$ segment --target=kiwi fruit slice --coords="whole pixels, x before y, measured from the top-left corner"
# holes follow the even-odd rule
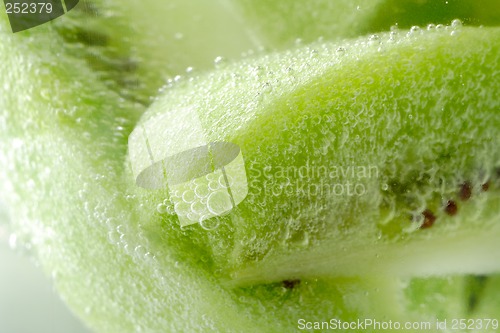
[[[186,241],[185,237],[165,239],[168,235],[158,234],[153,238],[141,224],[147,211],[139,200],[127,194],[128,178],[123,174],[127,147],[126,135],[137,121],[141,104],[125,99],[100,79],[100,74],[87,70],[87,60],[69,56],[55,57],[66,51],[62,38],[51,26],[40,27],[45,33],[20,37],[10,34],[4,23],[1,34],[1,52],[7,56],[0,66],[1,85],[12,93],[1,97],[0,107],[8,112],[2,113],[1,150],[3,201],[7,201],[20,247],[31,248],[69,306],[95,331],[228,331],[248,332],[263,331],[278,332],[295,329],[297,323],[289,318],[307,317],[309,321],[320,321],[330,315],[349,320],[376,313],[381,317],[388,313],[399,314],[392,282],[376,279],[288,280],[274,284],[235,289],[224,287],[209,268],[210,259]],[[158,241],[169,246],[154,254],[149,244]],[[376,310],[380,301],[387,305],[383,310]]]
[[[246,26],[228,5],[221,1],[210,3],[203,1],[178,1],[160,2],[152,0],[141,1],[84,0],[72,12],[51,23],[63,39],[66,51],[79,58],[84,58],[94,72],[99,72],[102,80],[117,92],[129,99],[134,99],[143,104],[149,104],[160,88],[182,76],[189,76],[194,71],[201,71],[213,68],[215,58],[239,58],[242,52],[260,47],[259,38],[245,28]]]
[[[495,72],[499,53],[495,45],[499,35],[496,28],[463,28],[457,20],[446,28],[388,33],[339,45],[317,43],[300,49],[239,63],[173,89],[151,106],[141,125],[154,152],[159,146],[166,149],[195,142],[182,133],[194,132],[198,126],[204,127],[207,142],[231,142],[239,146],[245,161],[246,174],[234,181],[248,182],[248,193],[245,199],[227,215],[218,217],[217,229],[207,233],[203,221],[180,231],[213,256],[216,267],[226,270],[233,283],[272,282],[306,277],[380,274],[413,276],[470,273],[486,274],[497,271],[498,206],[497,179],[498,157],[495,152],[498,101],[495,97],[499,82],[487,74]],[[164,127],[171,135],[158,141],[154,126],[162,114],[186,114],[187,110],[198,112],[199,123],[170,120]],[[149,163],[143,135],[130,136],[132,170],[139,161]],[[137,190],[150,201],[150,211],[170,197],[165,191]],[[179,222],[175,216],[160,214],[164,224],[151,223],[153,235]],[[479,86],[484,90],[482,99],[471,91]],[[135,154],[142,144],[142,154]]]
[[[259,36],[262,44],[269,49],[281,49],[291,47],[295,44],[305,44],[313,42],[318,39],[327,40],[338,40],[387,31],[393,28],[409,29],[413,26],[427,27],[427,25],[446,24],[454,19],[459,19],[469,26],[492,26],[500,24],[500,7],[495,0],[476,1],[472,0],[452,0],[448,1],[430,0],[378,0],[374,1],[316,0],[308,1],[294,0],[290,1],[284,0],[272,1],[234,0],[234,7],[253,29],[255,35]]]
[[[287,281],[270,286],[227,291],[207,267],[207,259],[200,251],[197,260],[181,261],[183,253],[175,252],[186,245],[183,237],[169,244],[167,251],[156,255],[149,252],[147,234],[140,224],[143,211],[138,201],[126,193],[128,180],[123,176],[128,137],[144,106],[123,96],[104,80],[101,71],[93,71],[85,58],[74,56],[64,41],[65,37],[50,24],[13,36],[4,20],[0,24],[0,52],[6,56],[0,67],[1,87],[10,93],[0,96],[1,128],[2,200],[8,204],[19,248],[30,249],[51,277],[64,300],[93,330],[105,332],[124,331],[206,331],[243,332],[292,330],[296,324],[288,319],[303,314],[319,321],[329,309],[342,318],[357,318],[362,311],[355,306],[359,290],[373,290],[379,282],[349,280],[341,281]],[[282,320],[266,314],[282,307]],[[372,304],[387,297],[381,293],[374,293]],[[314,308],[305,312],[303,308],[315,304]]]
[[[375,206],[375,223],[360,225],[351,220],[338,226],[345,235],[367,228],[360,240],[388,246],[381,254],[378,274],[345,271],[345,278],[326,269],[288,274],[292,265],[308,269],[302,262],[314,257],[313,244],[318,245],[320,256],[325,254],[324,246],[340,240],[347,250],[356,249],[354,238],[334,239],[335,234],[325,222],[323,238],[301,232],[318,221],[314,218],[302,225],[264,223],[264,214],[278,218],[280,213],[267,210],[272,206],[280,208],[283,216],[294,210],[294,199],[270,196],[264,206],[250,185],[248,196],[228,215],[220,217],[213,230],[201,223],[179,228],[177,216],[169,215],[170,202],[166,189],[144,190],[136,187],[133,160],[127,162],[128,135],[157,115],[200,105],[199,121],[210,142],[233,142],[239,146],[247,164],[264,155],[271,166],[278,165],[281,145],[285,142],[277,133],[294,136],[269,118],[284,117],[293,125],[300,121],[297,129],[317,138],[318,125],[305,116],[323,109],[334,112],[325,102],[332,94],[326,83],[334,76],[348,87],[332,99],[340,102],[350,86],[365,89],[371,80],[355,68],[388,68],[384,65],[396,63],[408,82],[416,84],[412,93],[427,93],[429,106],[438,102],[435,86],[474,108],[491,123],[478,126],[478,145],[485,145],[483,152],[493,152],[486,138],[496,124],[491,116],[498,88],[494,79],[479,80],[496,71],[498,29],[467,29],[458,27],[424,33],[403,31],[336,44],[326,43],[254,59],[233,66],[222,64],[214,73],[176,82],[151,108],[139,125],[137,120],[145,108],[141,93],[123,94],[116,71],[82,57],[81,36],[72,42],[72,35],[53,25],[41,26],[20,36],[11,35],[4,20],[0,20],[0,52],[6,56],[0,67],[0,86],[10,93],[1,95],[0,150],[2,200],[8,203],[21,245],[36,250],[36,255],[70,307],[96,331],[196,331],[280,332],[297,330],[300,317],[310,324],[334,317],[347,321],[370,316],[400,320],[438,316],[458,317],[461,310],[449,304],[470,304],[475,296],[474,316],[481,316],[484,304],[481,290],[495,290],[495,283],[468,288],[472,291],[464,297],[464,286],[475,286],[463,277],[433,278],[421,283],[413,279],[405,286],[404,278],[381,276],[385,267],[403,267],[389,256],[406,247],[405,240],[438,244],[438,237],[447,242],[462,230],[483,230],[495,235],[494,218],[495,182],[493,178],[478,187],[475,177],[492,175],[493,153],[481,153],[476,164],[466,157],[457,177],[445,168],[441,175],[447,180],[466,175],[468,179],[443,184],[436,194],[445,194],[446,205],[438,206],[450,212],[448,201],[455,199],[457,212],[449,230],[438,232],[442,220],[435,209],[435,225],[422,229],[426,221],[391,214],[391,202],[353,198],[353,210],[335,211],[339,219]],[[378,179],[362,178],[370,193],[389,191],[402,200],[394,202],[396,212],[405,211],[413,202],[404,198],[412,172],[400,172],[412,156],[408,150],[394,170],[398,182],[386,189]],[[468,69],[476,73],[462,82],[478,88],[467,92],[451,77],[440,75],[432,85],[422,83],[434,75],[424,70],[429,63],[438,64],[437,74]],[[101,46],[93,44],[85,49],[94,49],[100,59],[117,50],[108,46],[123,43],[116,41]],[[404,94],[405,81],[402,88],[390,99],[414,107],[414,94]],[[312,197],[299,202],[311,218],[313,202],[323,203],[322,198]],[[262,172],[256,177],[248,166],[249,181],[266,177],[267,168],[252,163],[252,168]],[[473,268],[475,274],[492,271],[492,262],[487,257],[477,260],[485,269]],[[490,246],[472,232],[463,239],[481,248]],[[437,305],[431,298],[415,298],[440,292],[447,301]],[[365,266],[362,256],[355,256],[348,268]],[[273,271],[268,263],[286,261],[283,271]],[[402,64],[411,57],[419,71],[412,71]],[[435,120],[430,112],[418,112],[423,122]],[[274,139],[275,147],[258,138],[261,132]],[[374,87],[358,100],[383,93]],[[300,154],[286,165],[302,167]],[[331,156],[314,155],[318,163],[325,163]],[[304,136],[305,142],[292,150],[315,145]],[[420,226],[416,230],[401,228],[403,223]],[[351,156],[365,151],[359,142]],[[419,272],[403,269],[401,274],[415,275]],[[458,54],[468,57],[466,62],[458,62]],[[393,149],[377,139],[387,152]],[[473,213],[479,214],[479,219],[465,218]],[[472,109],[465,120],[474,121]],[[391,173],[377,164],[384,176]],[[466,153],[474,148],[458,145]],[[425,135],[416,129],[407,133],[417,134]],[[444,242],[436,251],[447,248]],[[420,213],[429,220],[430,213]],[[404,147],[404,141],[394,143]]]
[[[382,31],[389,30],[391,24],[397,24],[398,27],[407,29],[417,25],[425,27],[430,24],[432,26],[437,23],[443,23],[451,21],[454,19],[460,19],[466,26],[494,26],[500,24],[500,8],[497,2],[493,0],[474,1],[470,0],[432,1],[406,0],[400,1],[393,0],[383,1],[375,10],[367,27],[372,31]]]

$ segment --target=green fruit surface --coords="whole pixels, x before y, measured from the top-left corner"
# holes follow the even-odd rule
[[[208,331],[231,332],[279,332],[292,329],[297,325],[289,319],[307,316],[311,320],[324,318],[327,314],[354,319],[380,302],[389,303],[381,293],[373,292],[375,301],[359,303],[363,290],[372,290],[388,283],[375,281],[305,281],[292,292],[280,284],[228,291],[207,268],[203,255],[193,259],[194,252],[188,253],[191,260],[181,261],[183,254],[176,251],[186,242],[180,238],[155,256],[150,252],[149,235],[142,233],[140,203],[128,197],[125,190],[129,181],[123,175],[127,144],[127,136],[141,111],[141,104],[127,101],[110,89],[89,71],[79,70],[87,64],[72,57],[54,57],[59,52],[65,52],[57,33],[49,26],[43,28],[43,33],[12,36],[3,20],[1,35],[1,52],[7,60],[1,64],[1,85],[10,94],[2,96],[0,106],[2,110],[1,158],[2,164],[2,201],[7,203],[18,241],[18,247],[31,248],[47,273],[51,275],[58,290],[66,302],[92,329],[102,332],[130,332],[137,331],[160,332],[204,332]],[[132,234],[134,228],[140,233]]]
[[[448,1],[434,0],[365,0],[357,1],[335,0],[311,0],[307,1],[295,0],[258,1],[252,0],[234,0],[234,6],[260,39],[262,44],[271,49],[291,47],[294,42],[310,43],[315,41],[319,38],[327,40],[338,40],[355,37],[365,34],[371,34],[389,30],[393,26],[408,29],[414,26],[424,27],[430,24],[447,24],[454,19],[459,19],[468,25],[477,26],[481,25],[492,26],[500,24],[500,7],[496,0],[452,0]]]
[[[226,141],[238,144],[244,157],[249,191],[247,198],[223,220],[219,229],[208,233],[198,225],[177,231],[212,256],[215,267],[235,273],[234,278],[251,283],[315,276],[332,276],[376,274],[416,275],[466,273],[490,273],[498,270],[498,183],[496,171],[500,161],[497,153],[500,104],[496,96],[500,83],[493,73],[498,72],[499,54],[499,31],[492,28],[461,28],[456,20],[453,26],[443,29],[402,31],[344,43],[341,49],[335,44],[313,44],[308,47],[241,62],[189,82],[181,83],[153,104],[144,118],[144,127],[151,141],[158,134],[148,130],[147,120],[162,114],[179,114],[190,108],[198,112],[209,142]],[[195,130],[196,123],[173,122],[166,125],[171,141],[159,141],[161,146],[174,147],[188,140],[183,133]],[[138,190],[138,196],[151,212],[169,196],[165,191]],[[176,218],[163,213],[158,224],[152,217],[148,226],[153,234],[165,234],[178,223]],[[428,211],[435,217],[433,228],[422,229]],[[456,203],[457,212],[453,214],[445,212],[448,201]],[[464,185],[470,184],[471,197],[461,198]],[[484,184],[491,184],[487,192],[482,189]],[[354,183],[362,189],[356,195]],[[309,168],[308,175],[298,173]]]
[[[319,195],[308,198],[264,195],[259,186],[250,186],[249,196],[214,230],[208,231],[197,224],[180,229],[177,218],[157,209],[168,197],[164,190],[148,191],[136,187],[127,154],[128,138],[145,110],[144,104],[122,94],[67,46],[67,37],[51,24],[13,36],[4,19],[0,20],[0,86],[3,92],[0,96],[0,199],[7,204],[20,247],[31,248],[69,306],[97,332],[275,332],[296,331],[299,318],[317,322],[337,318],[346,321],[369,317],[404,321],[463,317],[498,316],[497,279],[488,280],[483,292],[489,296],[477,304],[475,314],[468,313],[463,301],[470,287],[463,276],[411,280],[414,275],[497,272],[498,202],[496,178],[498,134],[498,74],[500,31],[496,28],[451,28],[423,33],[402,31],[335,44],[321,43],[230,65],[222,64],[212,73],[180,81],[153,104],[143,123],[155,115],[190,107],[196,109],[211,141],[229,141],[238,144],[244,156],[250,184],[263,183],[265,166],[302,166],[308,158],[319,164],[345,165],[349,163],[378,166],[378,177],[361,179],[369,193],[359,197],[331,197]],[[431,229],[418,229],[423,206],[413,207],[418,193],[438,217]],[[465,181],[473,183],[473,197],[463,202],[457,198],[457,187]],[[459,202],[459,214],[444,216],[441,199]],[[479,189],[487,179],[492,184],[484,194]],[[172,131],[192,125],[172,123]],[[415,216],[414,222],[402,213],[406,209]],[[279,184],[279,179],[271,178],[270,185]]]

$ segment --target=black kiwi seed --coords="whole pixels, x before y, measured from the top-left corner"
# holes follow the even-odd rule
[[[460,185],[459,196],[462,201],[466,201],[466,200],[470,199],[470,198],[472,194],[472,186],[470,182],[464,182],[464,183]]]
[[[299,285],[301,281],[298,279],[293,279],[291,280],[283,280],[282,283],[283,287],[287,289],[292,289]]]
[[[451,200],[448,200],[444,209],[444,210],[448,215],[453,216],[458,212],[458,207],[455,201]]]
[[[433,226],[436,220],[436,216],[428,209],[426,209],[422,214],[424,217],[424,221],[420,228],[423,229],[429,228]]]

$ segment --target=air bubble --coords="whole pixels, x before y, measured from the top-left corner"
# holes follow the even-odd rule
[[[208,186],[205,184],[198,184],[195,189],[194,191],[198,198],[204,198],[208,196],[210,192]]]
[[[137,246],[134,250],[136,254],[139,258],[143,258],[146,255],[147,251],[143,246],[139,245],[140,246]]]
[[[206,206],[199,201],[197,201],[191,204],[191,211],[197,214],[201,214],[206,212]]]
[[[164,204],[162,203],[157,205],[156,209],[158,213],[163,214],[167,213],[167,206]]]
[[[428,24],[426,28],[428,31],[432,31],[436,29],[436,25],[434,24]]]
[[[171,205],[167,205],[167,214],[171,215],[175,215],[175,213],[174,206],[170,204]]]
[[[214,59],[214,63],[216,67],[222,66],[226,61],[227,60],[223,57],[219,56]]]
[[[273,87],[271,83],[269,82],[267,82],[262,85],[262,91],[265,93],[270,93],[273,89]]]
[[[108,239],[111,244],[115,244],[119,243],[120,239],[120,235],[115,231],[110,231],[108,234]]]
[[[392,42],[396,41],[397,36],[397,32],[395,31],[391,31],[389,35],[389,41]]]
[[[121,234],[120,237],[120,241],[121,243],[126,245],[127,244],[129,243],[128,237],[124,234]]]
[[[202,216],[202,220],[200,221],[200,225],[204,230],[211,231],[217,229],[220,225],[220,218],[218,217],[216,217],[205,219],[204,220]]]
[[[196,195],[194,191],[188,190],[184,192],[182,196],[182,200],[187,203],[191,203],[195,201],[196,197]]]
[[[410,31],[408,33],[409,36],[415,35],[419,33],[420,33],[421,30],[419,26],[412,26],[410,29]]]
[[[227,192],[223,191],[218,191],[213,193],[208,197],[207,206],[210,212],[215,215],[221,215],[226,212],[232,209],[232,204],[229,196]]]
[[[212,192],[217,190],[220,189],[220,185],[218,181],[213,180],[209,182],[208,187]]]
[[[462,21],[458,19],[456,19],[452,21],[451,26],[452,28],[456,29],[462,27],[463,25]]]
[[[119,225],[116,227],[116,231],[121,235],[123,235],[125,232],[125,227],[124,229],[123,225]]]

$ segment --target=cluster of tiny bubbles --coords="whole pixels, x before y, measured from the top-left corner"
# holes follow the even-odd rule
[[[381,39],[379,35],[375,34],[373,34],[369,36],[368,40],[370,45],[379,45],[381,43]]]
[[[240,244],[244,246],[245,246],[254,242],[257,238],[257,234],[255,230],[251,230],[250,233],[245,234],[245,236],[240,240]]]
[[[454,19],[449,27],[442,24],[436,24],[438,25],[432,24],[428,24],[426,28],[427,31],[436,31],[451,30],[451,35],[453,36],[458,34],[458,32],[463,25],[462,21],[459,19]]]
[[[153,102],[158,100],[159,98],[159,96],[163,95],[167,90],[173,87],[173,81],[172,79],[168,79],[166,84],[165,84],[159,88],[158,89],[158,93],[149,97],[150,101]]]
[[[220,222],[217,218],[209,218],[214,215],[220,215],[227,207],[222,207],[220,202],[226,202],[226,200],[220,200],[222,196],[227,195],[225,189],[233,184],[234,180],[230,175],[227,175],[227,183],[223,174],[218,175],[213,173],[207,175],[202,179],[194,179],[184,186],[182,190],[176,190],[171,192],[171,200],[176,203],[173,207],[176,213],[183,217],[185,216],[193,221],[198,220],[204,230],[214,230],[219,226]],[[167,201],[157,206],[162,213],[167,212],[170,206]],[[169,211],[172,212],[172,207]]]
[[[159,203],[156,207],[157,212],[161,214],[175,215],[175,211],[174,206],[170,200],[170,199],[166,198],[168,199],[163,200],[163,202]]]
[[[390,26],[389,41],[390,42],[395,42],[399,33],[399,28],[397,24]]]

